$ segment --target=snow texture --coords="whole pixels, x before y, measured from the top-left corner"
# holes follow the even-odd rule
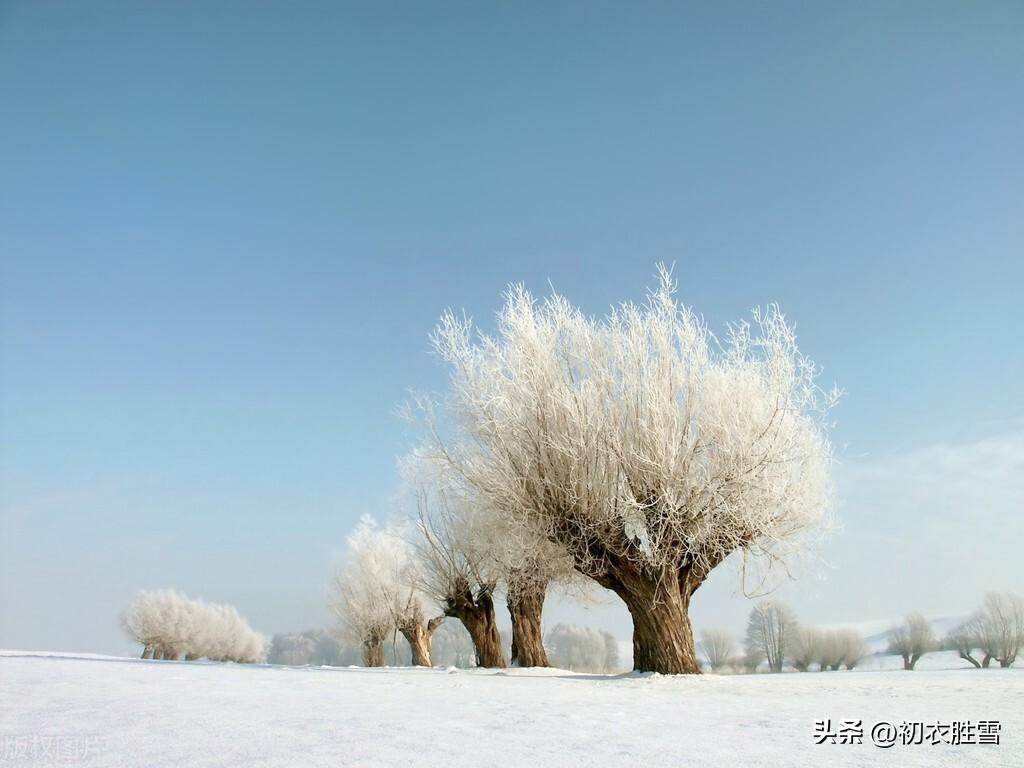
[[[504,670],[313,668],[123,659],[114,657],[0,651],[0,765],[68,765],[69,761],[56,755],[39,756],[41,738],[73,740],[87,755],[69,764],[129,768],[233,766],[489,766],[758,766],[1024,766],[1024,675],[1021,671],[960,669],[720,676],[588,675],[551,670]],[[1000,746],[896,746],[886,751],[871,745],[813,745],[815,719],[891,721],[999,720],[1003,724]],[[18,749],[36,749],[36,757],[12,755]]]

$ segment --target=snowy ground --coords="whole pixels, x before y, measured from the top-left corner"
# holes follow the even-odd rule
[[[492,671],[300,668],[132,660],[98,656],[0,652],[0,765],[80,765],[131,768],[230,766],[529,766],[533,768],[599,766],[861,766],[1024,766],[1024,674],[1019,670],[924,670],[912,673],[884,670],[776,675],[679,677],[639,676],[605,677],[536,670]],[[868,730],[877,721],[1001,720],[1000,746],[899,745],[885,751],[872,745],[867,732],[861,745],[813,745],[815,720],[863,719]]]

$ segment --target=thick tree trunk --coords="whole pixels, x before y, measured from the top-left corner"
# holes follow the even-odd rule
[[[512,624],[511,664],[523,667],[549,667],[550,665],[543,643],[542,628],[542,615],[546,592],[546,585],[530,585],[509,590],[507,602]]]
[[[383,639],[374,639],[364,640],[362,649],[364,665],[368,667],[383,667],[385,659],[384,654],[384,643]]]
[[[635,671],[656,672],[663,674],[701,674],[701,669],[697,657],[688,611],[690,598],[700,582],[684,573],[677,579],[666,576],[660,580],[632,569],[622,568],[617,574],[603,578],[601,582],[615,591],[625,603],[633,619],[633,662]]]
[[[502,649],[501,638],[494,617],[493,604],[489,613],[477,615],[471,613],[461,618],[472,639],[476,653],[477,661],[477,666],[487,668],[504,668],[508,666]]]
[[[989,668],[991,661],[993,657],[989,653],[985,653],[982,663],[982,668]]]
[[[480,588],[475,596],[467,583],[463,583],[456,586],[446,603],[444,615],[460,619],[467,630],[473,642],[477,658],[477,665],[481,667],[500,668],[508,667],[503,652],[500,634],[497,627],[494,604],[490,589]]]
[[[432,666],[431,661],[430,640],[421,624],[417,624],[399,628],[399,630],[410,646],[412,664],[416,666],[421,666],[428,667]]]
[[[1009,657],[1007,658],[1003,658],[999,659],[1000,667],[1003,668],[1007,668],[1011,667],[1015,660],[1015,657]]]
[[[425,628],[419,620],[399,627],[399,630],[410,646],[411,656],[413,665],[428,667],[432,666],[431,649],[432,636],[434,632],[443,622],[445,617],[441,616],[430,620]]]

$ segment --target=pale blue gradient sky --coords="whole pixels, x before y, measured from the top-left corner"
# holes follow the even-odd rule
[[[849,544],[876,511],[866,465],[1011,434],[1008,477],[1024,463],[1019,446],[1024,228],[1024,9],[1020,2],[682,3],[494,3],[24,2],[5,0],[0,15],[0,647],[123,650],[116,614],[136,588],[168,586],[237,604],[262,632],[299,629],[322,622],[331,554],[362,512],[384,513],[396,486],[394,462],[412,438],[393,413],[410,389],[439,389],[444,371],[427,352],[427,334],[444,307],[462,307],[486,325],[511,280],[544,293],[549,282],[591,312],[643,295],[659,260],[675,262],[682,295],[716,326],[773,300],[797,323],[802,345],[849,394],[837,413],[836,443],[858,484],[843,515],[855,529],[822,586],[800,606],[810,619],[877,618],[877,601],[858,587],[869,556]],[[747,607],[716,583],[724,608],[698,597],[698,617],[735,625]],[[1002,551],[980,529],[968,543],[980,566],[998,568]],[[1020,530],[1021,488],[1009,482],[996,504]],[[983,589],[1015,585],[978,582],[948,600],[963,611]],[[931,477],[901,514],[930,509]],[[907,603],[924,602],[930,590],[906,577]],[[987,579],[1014,578],[1010,562]]]

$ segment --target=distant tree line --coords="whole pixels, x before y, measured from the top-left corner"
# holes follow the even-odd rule
[[[800,625],[793,610],[783,603],[774,601],[765,601],[753,606],[749,616],[741,654],[735,638],[724,630],[709,628],[701,632],[701,648],[708,667],[714,672],[737,671],[755,672],[764,667],[770,672],[780,673],[787,666],[804,673],[816,667],[820,671],[853,670],[867,654],[868,649],[862,633],[853,629],[829,629]]]

